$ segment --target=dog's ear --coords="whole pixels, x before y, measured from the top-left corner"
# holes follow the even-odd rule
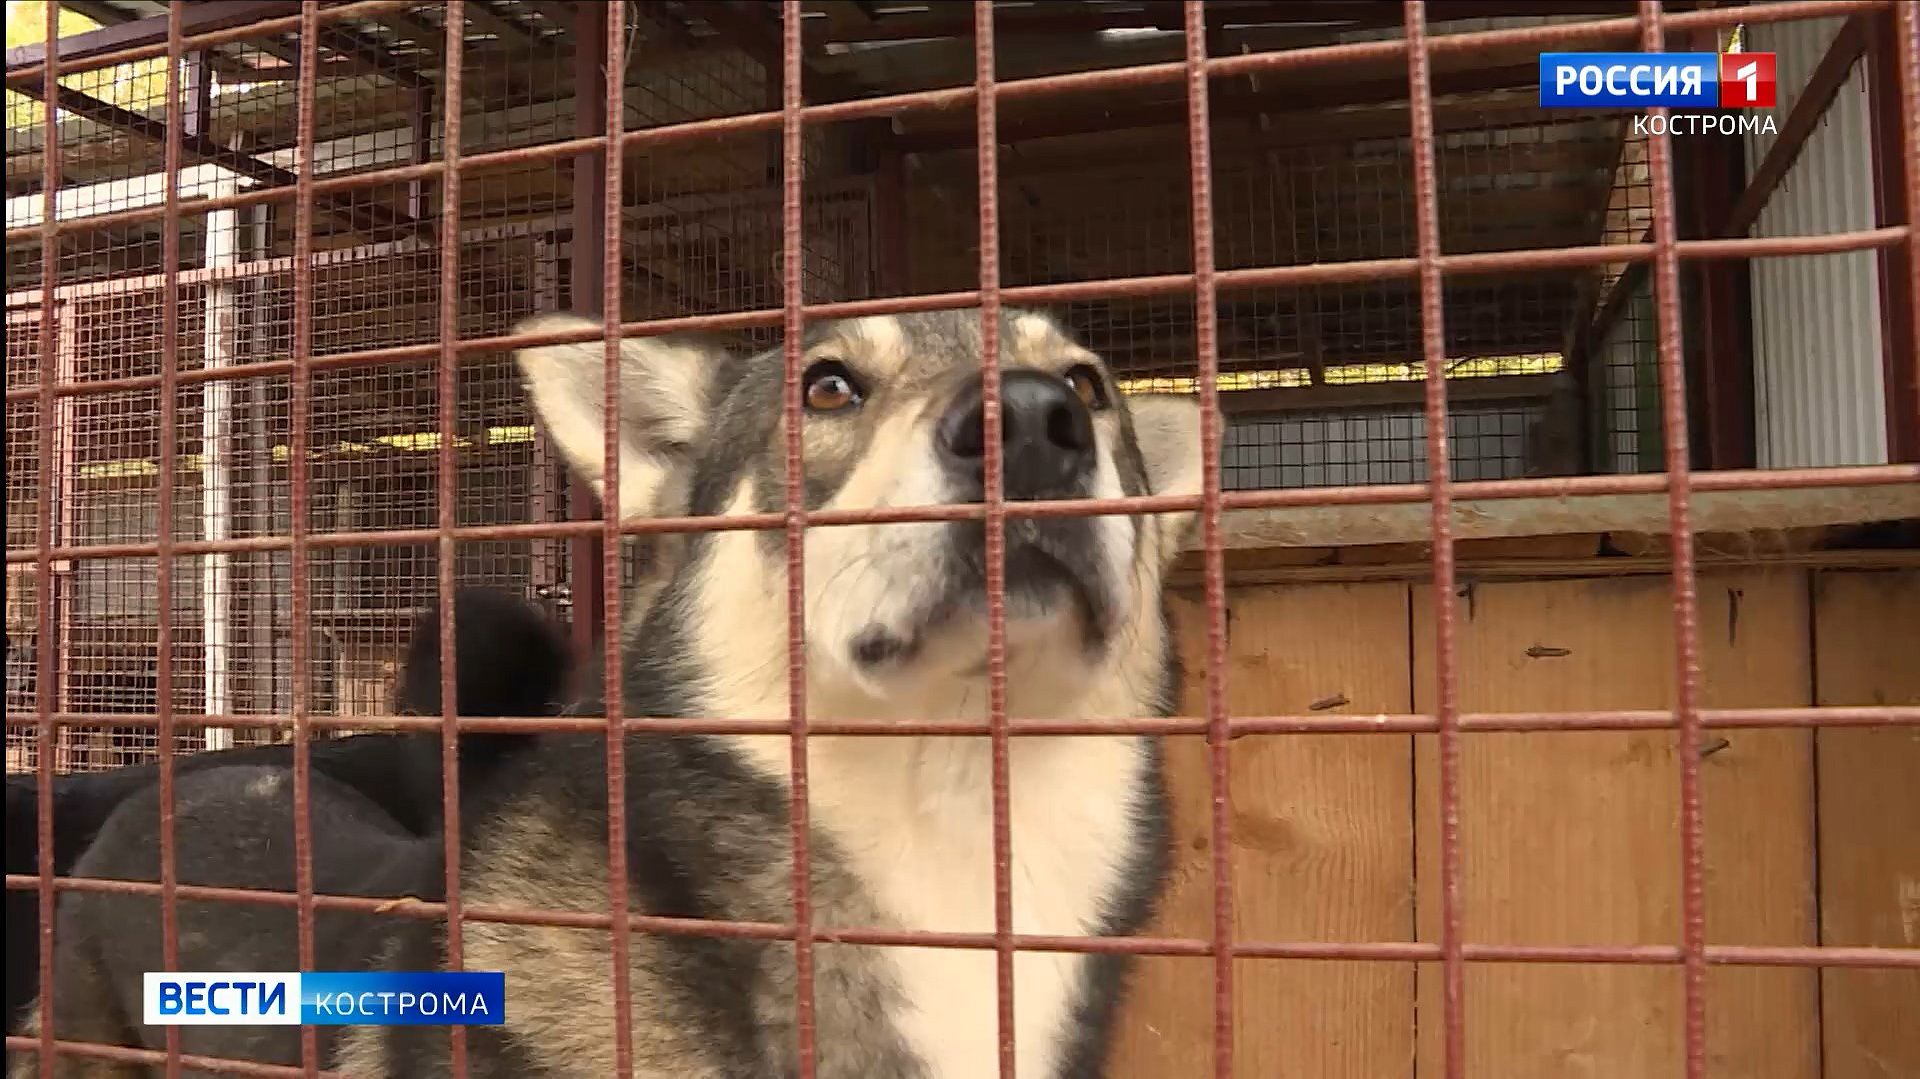
[[[605,348],[603,340],[520,349],[515,356],[545,430],[578,473],[592,484],[609,513],[625,519],[642,516],[668,516],[683,512],[686,484],[694,450],[707,431],[716,369],[726,357],[720,348],[680,339],[634,338],[622,340],[617,400],[620,450],[617,500],[605,490]],[[572,315],[550,314],[523,321],[514,332],[552,332],[596,328],[600,323]]]
[[[1197,401],[1189,396],[1165,394],[1139,394],[1126,397],[1135,439],[1143,462],[1149,491],[1154,495],[1199,495],[1206,461],[1201,442],[1201,415]],[[1190,510],[1156,514],[1157,549],[1163,566],[1177,554],[1198,515]]]

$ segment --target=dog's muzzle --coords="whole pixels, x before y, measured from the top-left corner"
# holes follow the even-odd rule
[[[1009,502],[1088,497],[1095,475],[1097,442],[1091,411],[1064,379],[1036,370],[1006,371],[1001,378],[1003,490]],[[1032,619],[1067,607],[1077,612],[1087,647],[1099,646],[1108,636],[1114,614],[1106,583],[1101,580],[1094,530],[1087,519],[1071,518],[1016,518],[1005,521],[1005,609],[1010,619]],[[986,597],[985,528],[981,521],[958,521],[948,527],[949,546],[943,561],[944,588],[939,598],[927,606],[922,620],[903,636],[874,626],[854,642],[854,658],[865,667],[905,660],[917,652],[922,633],[956,615],[982,612]],[[984,406],[979,382],[969,382],[948,404],[934,426],[935,454],[947,475],[951,502],[973,503],[983,500],[985,465]]]
[[[1095,466],[1095,437],[1091,412],[1063,378],[1037,371],[1019,370],[1003,372],[1000,385],[1003,489],[1008,501],[1085,497]],[[980,384],[971,382],[957,394],[935,426],[936,453],[952,484],[955,502],[977,501],[984,497],[985,477],[984,406]]]
[[[1003,491],[1009,501],[1079,498],[1089,496],[1095,469],[1096,439],[1091,411],[1063,378],[1035,370],[1011,370],[1001,375]],[[1024,518],[1006,521],[1006,585],[1010,612],[1018,616],[1066,602],[1078,607],[1089,636],[1096,641],[1104,636],[1108,614],[1105,591],[1097,577],[1097,554],[1089,521],[1082,518]],[[953,399],[936,427],[936,447],[959,501],[978,501],[984,497],[984,406],[980,383],[970,381]],[[966,591],[985,590],[984,530],[979,524],[961,523],[956,528],[956,550],[961,566],[956,584]]]

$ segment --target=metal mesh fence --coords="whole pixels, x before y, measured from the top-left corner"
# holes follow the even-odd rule
[[[585,640],[616,622],[654,536],[714,528],[783,531],[793,581],[807,528],[916,519],[985,520],[990,553],[1012,519],[1195,509],[1205,597],[1204,716],[1053,725],[1008,715],[1003,621],[991,621],[988,721],[943,730],[993,741],[997,920],[991,933],[837,931],[836,941],[990,949],[998,962],[1001,1075],[1013,1075],[1013,955],[1033,949],[1210,957],[1215,1075],[1234,1068],[1236,958],[1386,960],[1440,965],[1444,1075],[1466,1075],[1466,967],[1483,962],[1658,964],[1681,969],[1686,1075],[1705,1076],[1708,965],[1920,967],[1912,950],[1708,944],[1703,901],[1700,748],[1709,727],[1915,723],[1914,708],[1714,711],[1698,704],[1698,604],[1689,518],[1695,492],[1920,482],[1911,463],[1822,470],[1724,470],[1689,443],[1688,271],[1714,261],[1914,247],[1911,224],[1784,238],[1681,234],[1670,137],[1634,135],[1627,116],[1544,114],[1514,70],[1548,47],[1663,49],[1754,22],[1889,10],[1904,64],[1894,92],[1916,114],[1916,14],[1909,6],[1818,2],[1449,23],[1417,3],[1380,6],[1338,29],[1234,15],[1245,5],[1158,5],[1155,27],[1110,4],[1023,14],[1010,7],[767,4],[305,3],[233,23],[172,3],[159,38],[9,65],[7,374],[8,770],[38,774],[44,848],[53,775],[151,759],[228,745],[372,729],[441,731],[450,757],[466,722],[385,714],[406,627],[426,609],[451,614],[454,581],[495,583],[540,599]],[[784,343],[787,382],[797,386],[801,329],[829,317],[980,306],[992,342],[1000,304],[1050,305],[1131,391],[1196,394],[1212,456],[1198,498],[1008,503],[999,490],[997,410],[988,405],[985,502],[956,508],[603,522],[588,490],[568,478],[514,375],[512,326],[535,312],[571,309],[601,316],[608,337],[698,331],[746,348]],[[1431,714],[1355,718],[1350,730],[1437,735],[1442,932],[1425,943],[1245,941],[1234,933],[1228,745],[1239,734],[1342,730],[1327,717],[1228,715],[1223,519],[1238,510],[1413,503],[1430,506],[1437,693]],[[1676,700],[1672,711],[1469,715],[1457,705],[1455,499],[1655,492],[1670,505]],[[1460,897],[1459,752],[1466,731],[1676,730],[1685,911],[1683,939],[1662,945],[1506,945],[1468,941]],[[1206,938],[1023,939],[1008,915],[1006,769],[1011,738],[1121,731],[1206,737],[1214,899]],[[623,977],[634,931],[746,935],[767,927],[675,924],[627,910],[623,733],[716,730],[806,735],[849,732],[806,711],[804,625],[792,613],[790,718],[757,728],[721,718],[626,718],[616,676],[605,687],[606,718],[522,724],[608,734],[610,913],[462,909],[454,777],[448,776],[448,894],[408,913],[447,920],[455,967],[463,918],[610,927],[617,1028],[637,1006]],[[792,943],[799,969],[798,1074],[814,1068],[805,748],[793,757],[794,922],[765,931]],[[854,8],[910,47],[862,84],[853,48],[819,49],[807,26],[855,18]],[[179,1054],[58,1043],[51,1028],[8,1049],[179,1068]],[[377,904],[314,894],[305,829],[295,839],[304,873],[295,903],[310,970],[312,912]],[[88,882],[8,877],[51,917],[56,893]],[[1904,142],[1904,221],[1920,219],[1912,127]],[[988,554],[990,607],[1004,601],[1003,567]],[[784,478],[790,505],[804,505],[796,454]],[[169,842],[156,892],[177,898]],[[1322,74],[1345,65],[1362,75],[1319,89]],[[1880,297],[1912,315],[1913,287]],[[1889,398],[1909,424],[1920,402]]]

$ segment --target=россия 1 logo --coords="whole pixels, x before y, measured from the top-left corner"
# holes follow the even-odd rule
[[[1541,53],[1539,59],[1539,104],[1545,108],[1578,108],[1663,107],[1685,109],[1718,108],[1773,108],[1776,101],[1775,54],[1771,53]]]
[[[1773,108],[1776,103],[1775,53],[1719,53],[1721,108]]]

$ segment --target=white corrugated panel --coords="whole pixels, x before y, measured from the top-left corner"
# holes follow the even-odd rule
[[[1757,261],[1750,264],[1756,389],[1758,464],[1769,469],[1886,463],[1885,396],[1876,256],[1872,251]],[[1815,235],[1873,228],[1872,156],[1864,62],[1857,65],[1760,216],[1751,234],[1764,237]],[[1750,50],[1777,53],[1778,104],[1772,115],[1783,121],[1844,20],[1831,19],[1749,26]],[[1749,173],[1760,164],[1776,135],[1747,135],[1746,156]]]

